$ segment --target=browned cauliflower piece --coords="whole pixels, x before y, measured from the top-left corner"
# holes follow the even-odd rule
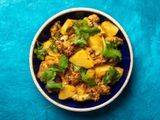
[[[102,84],[99,85],[94,87],[90,87],[83,83],[81,83],[76,86],[76,91],[75,95],[72,96],[72,99],[76,101],[82,102],[88,100],[92,100],[96,101],[99,100],[100,96],[102,95],[106,95],[110,94],[110,87],[108,86],[106,86]]]
[[[100,96],[100,95],[97,90],[97,87],[90,87],[92,88],[88,88],[86,92],[89,96],[89,99],[87,100],[92,100],[96,101],[99,100]]]
[[[59,53],[62,53],[63,51],[62,47],[63,49],[63,41],[57,40],[56,39],[55,44],[56,48],[58,49]]]
[[[86,93],[87,87],[84,83],[80,83],[82,84],[78,84],[76,87],[76,95],[75,93],[72,97],[73,100],[81,102],[88,100],[90,100],[89,94]]]
[[[55,22],[55,23],[50,29],[51,37],[54,41],[56,38],[55,37],[56,31],[57,33],[60,29],[61,28],[60,21],[59,21]]]
[[[100,95],[109,95],[110,93],[110,89],[112,89],[108,86],[101,84],[97,86],[97,90]]]
[[[102,84],[103,85],[99,85],[94,87],[89,87],[83,83],[79,84],[76,86],[76,92],[72,97],[73,100],[81,102],[89,100],[93,100],[95,101],[99,100],[101,95],[106,95],[110,94],[110,87]]]
[[[100,65],[106,62],[106,61],[101,54],[99,55],[98,55],[94,57],[93,58],[95,66],[98,65]]]
[[[84,18],[84,20],[86,20],[87,21],[89,26],[92,26],[97,25],[97,24],[100,20],[98,16],[95,14],[93,14],[89,16]]]
[[[68,69],[64,77],[65,77],[66,82],[67,84],[76,85],[80,82],[81,77],[79,72],[75,69],[74,68],[73,64],[70,64]]]
[[[72,45],[71,44],[69,41],[64,41],[63,44],[63,52],[66,56],[70,56],[74,54],[74,48],[76,48]]]
[[[70,42],[76,39],[77,35],[76,37],[76,34],[71,34],[68,39],[69,39]]]
[[[56,48],[58,49],[59,53],[63,53],[67,56],[69,57],[70,56],[74,54],[74,48],[76,48],[72,45],[71,44],[69,41],[57,40],[56,39],[55,44]]]
[[[113,41],[121,43],[123,42],[123,39],[122,39],[118,37],[114,37],[116,36],[112,37],[106,37],[105,40],[106,41],[110,42]]]
[[[87,92],[88,95],[89,93],[89,100],[94,100],[95,101],[99,100],[100,96],[102,95],[106,95],[110,94],[110,87],[102,84],[94,87],[88,87]]]
[[[93,14],[89,16],[88,19],[94,22],[98,23],[100,20],[100,18],[95,14]]]
[[[87,46],[86,50],[91,57],[94,61],[94,65],[97,66],[95,65],[100,65],[106,62],[106,61],[101,54],[97,55],[96,55],[94,50],[92,48],[88,47]]]

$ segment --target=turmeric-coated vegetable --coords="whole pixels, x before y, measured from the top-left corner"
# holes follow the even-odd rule
[[[103,23],[102,21],[101,27],[107,36],[115,36],[119,30],[119,28],[117,27],[112,23],[108,21],[104,21]]]
[[[75,65],[80,66],[86,68],[92,68],[94,65],[94,61],[92,59],[84,49],[81,49],[81,50],[77,52],[72,56],[70,56],[72,57],[68,60]]]
[[[94,50],[95,50],[96,54],[101,54],[102,53],[103,43],[102,38],[97,34],[95,35],[90,37],[88,43],[90,47]]]

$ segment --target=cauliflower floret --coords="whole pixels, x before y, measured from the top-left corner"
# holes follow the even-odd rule
[[[87,52],[91,57],[94,61],[94,65],[100,65],[106,62],[106,61],[101,54],[97,55],[96,55],[94,50],[92,48],[88,47],[86,49]]]
[[[60,30],[61,27],[60,22],[61,21],[57,21],[50,29],[51,37],[54,41],[56,38],[55,37],[55,33]]]
[[[123,42],[123,39],[122,39],[118,37],[106,37],[105,40],[106,41],[110,42],[113,41],[121,43]]]
[[[86,93],[87,86],[86,85],[82,83],[83,84],[78,84],[76,87],[76,94],[72,96],[72,99],[76,101],[82,101],[80,102],[85,101],[91,99],[89,98],[89,94]]]
[[[71,44],[69,41],[57,40],[56,39],[55,44],[56,48],[58,49],[59,53],[63,53],[67,56],[70,56],[74,54],[74,48],[76,48],[72,45]]]
[[[94,22],[98,23],[100,20],[100,18],[95,14],[93,14],[89,16],[88,19]]]
[[[109,95],[110,93],[110,89],[112,89],[108,86],[101,84],[97,86],[97,90],[100,95]]]
[[[91,27],[92,26],[97,25],[97,24],[100,20],[98,16],[95,14],[93,14],[89,16],[84,18],[84,20],[86,20],[87,21],[89,26]]]
[[[67,84],[77,85],[79,83],[81,76],[80,78],[80,73],[76,70],[74,68],[73,64],[70,64],[68,70],[66,72],[65,76],[64,76]]]

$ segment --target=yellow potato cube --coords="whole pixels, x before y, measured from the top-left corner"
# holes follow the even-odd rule
[[[123,74],[123,69],[119,67],[116,67],[116,69],[119,73],[121,77]]]
[[[94,78],[95,72],[95,70],[93,69],[88,69],[86,73],[86,75],[90,78]]]
[[[95,35],[90,37],[88,41],[89,46],[94,50],[95,50],[96,54],[101,54],[102,53],[103,43],[102,38],[98,35],[97,34]]]
[[[74,86],[70,85],[65,85],[65,87],[64,88],[60,90],[58,98],[61,100],[64,100],[72,97],[76,92],[76,88]]]
[[[109,65],[101,65],[103,66],[99,66],[95,68],[96,75],[97,77],[101,77],[105,75],[106,71],[108,71],[111,66]],[[123,74],[123,69],[119,67],[115,67],[115,69],[119,72],[122,77]]]
[[[84,95],[86,91],[86,88],[84,84],[79,84],[81,85],[77,85],[76,88],[76,94],[79,95]]]
[[[86,68],[92,68],[94,65],[94,61],[92,59],[84,49],[82,49],[80,50],[70,57],[69,61],[73,64],[79,66]]]
[[[103,66],[99,66],[95,68],[96,75],[97,77],[101,77],[105,75],[106,71],[110,69],[109,68],[112,66],[108,65],[101,65]]]
[[[43,49],[46,49],[50,48],[51,44],[52,44],[52,40],[50,39],[48,40],[47,41],[43,43]]]
[[[119,28],[117,27],[112,23],[108,21],[104,21],[101,25],[101,27],[107,36],[115,36],[119,30]]]
[[[62,36],[63,35],[67,34],[67,29],[73,26],[75,20],[69,19],[68,18],[61,28],[60,33],[61,31]]]

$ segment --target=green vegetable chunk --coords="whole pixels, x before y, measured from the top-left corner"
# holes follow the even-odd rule
[[[94,35],[100,32],[101,31],[97,28],[99,27],[89,27],[87,21],[85,20],[78,20],[74,25],[73,27],[75,32],[77,36],[77,37],[73,42],[72,40],[71,44],[78,45],[81,47],[84,47],[87,43],[87,39],[88,41],[89,37]]]
[[[91,79],[90,80],[86,74],[86,70],[84,68],[80,68],[79,70],[81,77],[82,81],[86,83],[90,86],[92,86],[96,85],[95,78]]]
[[[54,36],[57,40],[58,39],[60,35],[60,31],[57,31]]]
[[[47,81],[47,83],[45,87],[48,89],[63,88],[64,86],[65,85],[61,83],[57,83],[53,81]]]
[[[68,59],[63,53],[60,59],[59,58],[59,63],[58,64],[61,69],[65,70],[68,66]]]
[[[74,41],[71,42],[71,44],[79,45],[80,47],[84,47],[87,43],[85,39],[77,37]]]
[[[51,68],[48,68],[46,69],[42,72],[40,76],[43,81],[46,82],[52,80],[54,80],[56,76],[56,72]]]
[[[38,46],[37,49],[34,49],[34,52],[39,60],[44,60],[44,58],[46,54],[47,53],[45,49],[44,50],[42,46]]]
[[[55,72],[62,72],[63,70],[63,69],[56,65],[50,65],[49,69]]]
[[[96,27],[83,26],[79,29],[83,32],[85,32],[90,34],[91,35],[97,34],[97,33],[101,31]]]
[[[50,49],[55,53],[59,52],[58,51],[55,45],[54,44],[53,42],[50,46]]]
[[[106,44],[105,44],[103,48],[102,49],[102,53],[103,57],[107,60],[112,60],[112,62],[115,61],[120,61],[122,59],[122,55],[120,51],[121,50],[116,49],[115,46],[116,48],[119,44],[120,43],[115,43],[111,42]]]
[[[52,80],[54,80],[56,75],[56,72],[63,72],[64,70],[64,69],[59,67],[59,66],[54,65],[50,65],[48,68],[43,71],[42,72],[40,76],[43,81],[46,82]]]
[[[118,46],[122,45],[122,42],[112,41],[111,41],[107,43],[107,46],[111,48],[115,48],[115,50]]]
[[[113,84],[119,80],[120,78],[120,74],[114,67],[110,67],[110,68],[106,73],[103,79],[103,82],[106,84]]]
[[[68,58],[64,55],[62,55],[59,61],[58,66],[54,65],[51,65],[41,73],[41,76],[40,76],[42,80],[46,82],[52,80],[54,80],[56,75],[56,72],[64,72],[65,70],[68,66]]]

